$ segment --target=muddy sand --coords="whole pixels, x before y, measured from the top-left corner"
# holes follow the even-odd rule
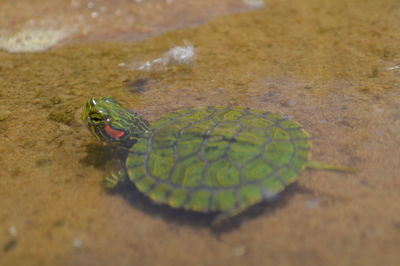
[[[192,265],[244,265],[265,266],[304,265],[393,266],[400,265],[400,92],[399,88],[400,78],[400,2],[393,0],[288,1],[269,1],[259,10],[217,17],[194,28],[175,30],[138,42],[119,42],[101,37],[102,42],[90,42],[81,36],[40,53],[10,53],[0,50],[0,265]],[[314,159],[332,164],[357,168],[357,173],[341,173],[311,170],[304,171],[295,185],[290,187],[275,203],[257,205],[217,230],[209,228],[211,217],[154,205],[131,186],[114,193],[107,192],[101,185],[102,178],[118,167],[118,158],[110,147],[98,143],[80,121],[83,104],[90,97],[104,95],[115,97],[153,122],[164,113],[182,108],[215,105],[237,105],[285,114],[302,124],[312,137]],[[186,39],[197,48],[196,62],[191,65],[171,66],[152,72],[134,70],[134,64],[158,57],[173,46],[182,45]]]

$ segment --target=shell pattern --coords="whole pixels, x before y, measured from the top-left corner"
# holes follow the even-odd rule
[[[131,148],[126,163],[129,178],[139,190],[156,202],[166,204],[172,207],[202,212],[220,211],[225,212],[237,209],[244,209],[260,201],[272,198],[297,179],[299,173],[310,159],[311,146],[307,134],[298,123],[278,114],[238,107],[209,107],[200,109],[186,109],[177,111],[164,116],[152,125],[152,129]]]

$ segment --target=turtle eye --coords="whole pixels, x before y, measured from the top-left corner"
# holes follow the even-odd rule
[[[103,119],[102,116],[98,115],[100,114],[94,113],[92,114],[89,115],[89,116],[92,123],[96,124],[100,123]]]

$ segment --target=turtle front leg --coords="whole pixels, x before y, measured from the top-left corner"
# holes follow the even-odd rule
[[[123,183],[127,178],[127,173],[125,169],[121,169],[121,170],[112,173],[108,176],[104,178],[103,183],[104,186],[108,189],[112,189],[116,188],[119,183]]]

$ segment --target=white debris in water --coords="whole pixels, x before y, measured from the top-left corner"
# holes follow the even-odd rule
[[[178,46],[173,48],[168,51],[164,56],[167,60],[166,60],[168,64],[175,64],[173,63],[180,64],[189,64],[193,62],[195,54],[195,50],[193,46],[189,45],[187,46],[180,47]]]
[[[11,226],[8,228],[8,232],[13,236],[16,236],[17,235],[17,231],[15,226]]]
[[[136,68],[139,70],[149,71],[156,70],[160,70],[160,67],[166,67],[167,65],[184,64],[190,64],[194,62],[196,54],[195,48],[192,45],[186,44],[186,46],[178,46],[171,48],[168,52],[164,53],[162,57],[154,59],[150,61],[145,62],[141,64]]]
[[[400,65],[396,65],[394,66],[385,68],[385,70],[389,71],[392,70],[399,69],[400,67]]]
[[[45,50],[53,46],[66,37],[69,33],[68,31],[64,30],[36,29],[29,29],[27,30],[22,30],[13,35],[8,36],[4,33],[0,35],[0,48],[7,50],[9,52],[37,52]]]
[[[250,7],[259,8],[263,7],[264,5],[264,0],[243,0],[243,3],[246,5]]]
[[[80,239],[76,238],[72,241],[72,245],[76,248],[81,248],[83,245],[83,241]]]

